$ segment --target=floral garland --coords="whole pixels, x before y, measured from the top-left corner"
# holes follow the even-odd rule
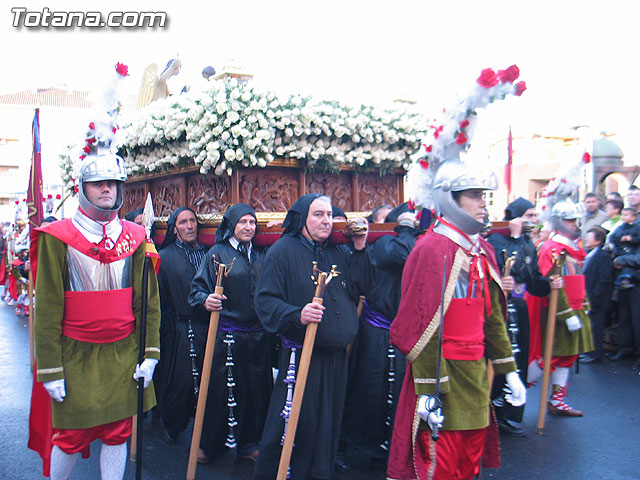
[[[322,101],[298,95],[280,96],[273,92],[261,91],[250,84],[231,79],[212,82],[205,90],[185,93],[156,101],[128,118],[122,113],[120,134],[124,144],[119,153],[125,158],[129,175],[134,176],[186,166],[198,165],[202,174],[229,175],[238,167],[264,167],[276,158],[298,159],[306,169],[337,171],[344,165],[365,170],[375,169],[382,173],[397,168],[407,169],[411,163],[411,154],[417,150],[428,124],[422,115],[401,110],[382,109],[369,106],[348,106],[338,102]],[[70,150],[60,156],[64,180],[69,186]]]
[[[513,84],[519,76],[519,69],[515,64],[506,69],[495,71],[489,68],[482,70],[473,90],[467,97],[459,101],[455,107],[449,110],[444,110],[444,118],[441,123],[430,125],[428,135],[423,141],[419,151],[413,155],[413,163],[410,168],[407,177],[407,189],[412,207],[425,208],[433,208],[432,190],[433,177],[441,164],[449,159],[458,158],[461,152],[466,152],[470,146],[470,142],[476,125],[478,109],[483,108],[497,100],[503,100],[509,93],[520,97],[526,89],[526,83],[523,81]]]

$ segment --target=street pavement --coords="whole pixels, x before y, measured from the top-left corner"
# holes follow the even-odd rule
[[[640,376],[632,366],[633,359],[616,362],[606,361],[599,364],[581,365],[579,374],[572,374],[568,400],[572,406],[585,412],[584,418],[548,417],[543,435],[535,434],[540,387],[529,389],[527,407],[522,425],[527,432],[526,438],[501,437],[502,468],[497,470],[483,470],[481,479],[501,480],[640,480]],[[31,385],[27,318],[15,316],[13,309],[0,301],[0,480],[35,480],[41,478],[41,461],[36,453],[27,449],[29,404]],[[147,418],[145,422],[142,478],[148,480],[183,479],[186,475],[190,434],[190,428],[181,434],[176,444],[170,444],[164,435],[161,427]],[[211,464],[198,466],[196,478],[214,480],[250,480],[253,465],[250,461],[235,458],[234,452],[229,451]],[[368,460],[348,450],[347,456],[352,466],[350,472],[334,475],[333,480],[385,480],[384,466],[371,466]],[[94,442],[90,459],[77,461],[71,479],[99,479],[99,442]],[[128,462],[125,480],[135,480],[135,464]]]

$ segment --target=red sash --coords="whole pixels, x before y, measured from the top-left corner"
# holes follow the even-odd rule
[[[133,287],[123,289],[103,291],[75,292],[65,292],[65,307],[62,328],[62,334],[75,340],[94,343],[109,343],[125,338],[135,330],[135,319],[132,308]]]
[[[584,275],[567,275],[563,276],[564,284],[564,288],[569,304],[573,310],[582,310],[584,304],[586,292],[585,279]]]
[[[443,327],[443,339],[442,346],[443,358],[453,360],[478,360],[484,356],[484,303],[482,298],[461,298],[452,299],[446,312]]]

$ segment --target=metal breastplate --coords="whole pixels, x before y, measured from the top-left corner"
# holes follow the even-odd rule
[[[98,291],[120,289],[131,287],[130,274],[132,256],[106,264],[100,263],[99,261],[81,253],[77,250],[70,246],[67,246],[67,262],[69,277],[70,291]]]

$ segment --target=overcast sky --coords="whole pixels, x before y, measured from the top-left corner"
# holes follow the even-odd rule
[[[254,74],[257,82],[271,88],[371,104],[384,103],[399,97],[418,100],[425,113],[434,115],[471,87],[483,67],[499,69],[517,63],[528,88],[524,95],[489,107],[478,127],[478,134],[491,140],[504,138],[510,123],[515,136],[533,133],[565,135],[573,125],[586,125],[618,135],[615,139],[624,151],[627,163],[640,158],[636,142],[640,104],[636,85],[640,68],[636,50],[640,44],[634,2],[622,0],[596,1],[435,1],[425,0],[412,2],[401,0],[380,2],[352,0],[313,2],[289,1],[233,1],[183,2],[154,0],[96,2],[66,1],[46,2],[10,0],[0,8],[0,44],[4,47],[0,92],[65,83],[80,88],[96,88],[117,60],[130,65],[130,90],[137,91],[144,68],[153,61],[162,69],[169,59],[179,54],[184,67],[177,81],[188,85],[198,81],[203,67],[210,64],[219,70],[227,57],[235,58]],[[165,11],[169,20],[166,28],[129,30],[102,28],[92,29],[12,28],[14,6],[24,6],[30,11],[40,11],[46,6],[55,11],[116,11],[120,10]]]

